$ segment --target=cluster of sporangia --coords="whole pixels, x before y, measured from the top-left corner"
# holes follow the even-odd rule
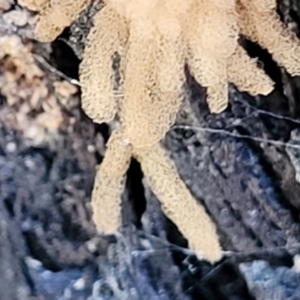
[[[97,173],[92,198],[93,218],[99,230],[108,233],[116,231],[121,224],[120,202],[125,176],[131,157],[135,157],[140,162],[146,181],[161,202],[164,213],[174,222],[189,241],[191,247],[201,256],[211,261],[217,261],[221,256],[221,249],[215,227],[202,206],[198,204],[180,178],[172,162],[168,157],[159,143],[173,123],[182,101],[182,87],[185,81],[184,65],[187,64],[192,74],[201,85],[207,88],[207,100],[211,112],[219,113],[226,108],[228,100],[227,82],[235,84],[240,91],[246,91],[253,95],[266,95],[272,91],[273,83],[249,56],[238,43],[238,36],[242,35],[268,50],[278,64],[285,67],[291,75],[300,75],[300,42],[280,21],[276,11],[276,0],[104,0],[106,6],[94,17],[94,25],[89,34],[80,71],[80,80],[82,87],[82,107],[95,122],[101,123],[111,121],[117,114],[121,123],[121,127],[113,132],[108,142],[105,157]],[[31,0],[32,6],[39,7],[39,19],[35,31],[37,39],[44,42],[52,41],[90,4],[91,0]],[[120,69],[122,89],[122,97],[115,98],[112,58],[117,51],[121,59]]]

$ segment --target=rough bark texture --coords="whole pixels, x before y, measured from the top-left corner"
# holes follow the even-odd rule
[[[73,105],[61,107],[63,120],[58,130],[43,142],[35,146],[28,142],[23,132],[15,129],[7,119],[7,99],[1,94],[0,126],[0,300],[43,299],[119,299],[138,300],[213,299],[300,299],[300,225],[299,220],[300,196],[300,80],[289,76],[273,62],[266,52],[247,41],[241,41],[252,56],[259,56],[267,73],[276,83],[276,89],[270,96],[253,98],[230,87],[230,107],[220,115],[210,115],[205,99],[205,90],[197,85],[187,72],[187,100],[174,127],[168,132],[163,144],[176,164],[181,176],[199,202],[203,204],[216,223],[224,252],[224,259],[213,266],[207,262],[198,260],[186,247],[187,243],[174,224],[162,214],[159,202],[143,182],[139,165],[133,160],[127,176],[127,183],[123,199],[123,230],[119,235],[108,237],[98,236],[91,221],[90,200],[96,165],[101,162],[111,126],[93,124],[82,112],[78,103],[79,93],[69,98]],[[36,43],[32,51],[41,55],[66,76],[76,78],[85,39],[92,22],[91,18],[100,7],[95,1],[68,30],[49,47]],[[299,34],[300,6],[296,0],[285,0],[278,3],[282,16]],[[13,25],[8,26],[0,16],[1,34],[14,34]],[[45,71],[50,80],[63,75],[46,67]],[[30,29],[15,27],[22,36],[31,37]],[[8,66],[1,63],[1,72]],[[10,5],[10,10],[18,8]]]

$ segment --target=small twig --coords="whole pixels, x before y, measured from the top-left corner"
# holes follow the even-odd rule
[[[72,84],[77,86],[81,86],[80,82],[78,80],[74,79],[71,78],[66,75],[49,64],[44,58],[39,55],[35,54],[33,54],[34,58],[47,69],[52,73],[64,79]]]
[[[235,133],[222,129],[217,129],[202,127],[197,127],[185,125],[176,125],[171,128],[173,129],[181,129],[199,131],[207,132],[212,133],[217,133],[227,135],[232,137],[244,139],[248,139],[263,143],[276,145],[279,146],[284,146],[297,149],[300,149],[300,145],[296,145],[291,143],[285,143],[285,142],[268,139],[246,135]]]
[[[286,116],[276,114],[268,111],[262,110],[250,104],[240,100],[234,100],[237,102],[241,103],[241,104],[250,108],[259,114],[263,114],[277,119],[286,120],[294,123],[300,125],[300,121],[296,119]]]

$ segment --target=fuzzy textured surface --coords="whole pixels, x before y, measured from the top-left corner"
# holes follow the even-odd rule
[[[189,66],[191,73],[200,84],[207,88],[207,101],[211,112],[219,113],[227,107],[228,101],[227,83],[232,81],[240,90],[255,94],[267,95],[273,90],[273,83],[240,46],[238,42],[239,35],[243,34],[269,51],[273,58],[292,75],[300,75],[300,42],[281,24],[276,12],[276,1],[240,0],[222,1],[218,0],[208,1],[201,0],[175,1],[162,0],[150,1],[133,0],[129,1],[115,0],[106,0],[106,5],[95,17],[95,24],[88,38],[80,70],[81,76],[83,110],[96,122],[108,122],[118,115],[121,123],[120,129],[113,133],[103,162],[99,169],[92,198],[95,223],[100,230],[106,232],[116,231],[121,224],[120,217],[120,204],[124,178],[131,157],[136,158],[140,163],[146,179],[151,189],[158,197],[166,214],[189,240],[190,244],[199,254],[212,261],[218,260],[222,256],[214,225],[204,210],[195,200],[176,172],[175,167],[159,144],[173,123],[182,103],[183,96],[182,87],[185,81],[184,70],[185,62]],[[42,7],[39,21],[36,27],[36,37],[42,41],[52,40],[78,16],[79,12],[87,6],[89,1],[64,1],[64,5],[60,1],[49,0]],[[115,52],[119,54],[121,61],[120,69],[122,93],[120,97],[114,97],[112,59]]]

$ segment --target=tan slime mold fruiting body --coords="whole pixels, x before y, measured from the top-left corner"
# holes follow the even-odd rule
[[[241,33],[254,42],[256,42],[269,51],[277,62],[282,66],[284,66],[291,75],[300,75],[300,42],[297,38],[296,35],[289,30],[281,23],[276,11],[276,0],[237,0],[237,10],[239,14],[239,18],[238,20]]]
[[[48,1],[49,0],[17,0],[18,4],[29,9],[33,11],[41,11],[42,9]]]
[[[239,46],[238,42],[239,30],[237,20],[237,14],[235,8],[235,1],[231,0],[227,1],[218,0],[204,1],[194,1],[189,14],[190,18],[183,23],[183,33],[188,47],[187,56],[187,62],[192,74],[199,83],[207,88],[207,100],[211,112],[218,113],[222,111],[227,107],[228,101],[228,90],[227,85],[228,81],[232,82],[240,89],[251,93],[255,90],[256,94],[268,94],[273,88],[273,83],[262,70],[257,67],[254,60],[250,59],[244,50]],[[248,71],[254,74],[249,80]],[[257,89],[253,89],[254,85]]]
[[[189,241],[191,246],[209,260],[214,261],[220,258],[221,252],[215,227],[203,208],[198,204],[180,178],[174,165],[161,147],[159,143],[174,122],[182,100],[181,89],[185,79],[183,72],[186,63],[192,74],[199,83],[207,88],[207,100],[211,112],[219,113],[226,108],[228,101],[227,83],[232,82],[241,90],[246,91],[254,95],[270,93],[273,88],[273,83],[237,42],[240,34],[259,44],[270,52],[275,60],[293,75],[300,75],[300,43],[292,33],[281,24],[275,10],[276,0],[105,0],[106,6],[95,16],[94,25],[89,35],[80,69],[80,79],[82,87],[82,105],[87,114],[97,122],[108,122],[118,115],[122,126],[112,134],[108,142],[104,159],[97,173],[92,198],[95,222],[100,231],[107,232],[115,232],[121,224],[120,200],[124,185],[124,179],[131,157],[135,157],[140,163],[148,184],[161,202],[164,211],[176,224]],[[33,3],[41,3],[40,16],[36,29],[36,36],[43,41],[52,40],[77,17],[81,10],[89,4],[92,0],[28,0]],[[113,90],[114,82],[114,75],[112,67],[112,58],[116,52],[120,55],[121,61],[120,71],[123,94],[123,98],[115,98]]]
[[[35,34],[36,38],[43,42],[48,42],[53,40],[62,32],[65,27],[69,26],[71,22],[75,20],[79,14],[92,0],[34,0],[35,4],[40,4],[40,7],[37,7],[40,13],[39,16],[39,20],[35,29]]]
[[[108,145],[105,157],[99,169],[92,198],[94,220],[98,228],[106,233],[116,231],[121,224],[120,216],[121,194],[123,190],[124,178],[131,157],[135,157],[140,163],[146,179],[150,187],[158,197],[167,216],[174,221],[182,232],[189,240],[193,248],[199,251],[208,259],[214,261],[220,258],[221,254],[215,227],[201,206],[197,202],[179,177],[174,165],[160,146],[159,142],[173,123],[182,101],[182,86],[184,82],[184,66],[185,48],[181,38],[180,25],[170,17],[169,24],[173,25],[174,30],[170,31],[168,26],[164,24],[165,20],[158,25],[149,22],[142,35],[139,28],[130,30],[130,36],[128,40],[124,66],[124,97],[120,103],[119,114],[121,122],[121,129],[113,133]],[[85,80],[81,80],[83,85]],[[173,68],[169,68],[171,64]]]
[[[96,15],[94,22],[94,26],[88,36],[88,42],[85,48],[84,58],[80,66],[80,80],[82,84],[82,106],[85,111],[95,122],[101,123],[111,121],[115,116],[117,112],[117,105],[113,93],[114,78],[112,70],[112,57],[117,51],[122,58],[124,49],[128,37],[128,33],[126,20],[120,16],[108,6],[102,9],[100,14]]]

